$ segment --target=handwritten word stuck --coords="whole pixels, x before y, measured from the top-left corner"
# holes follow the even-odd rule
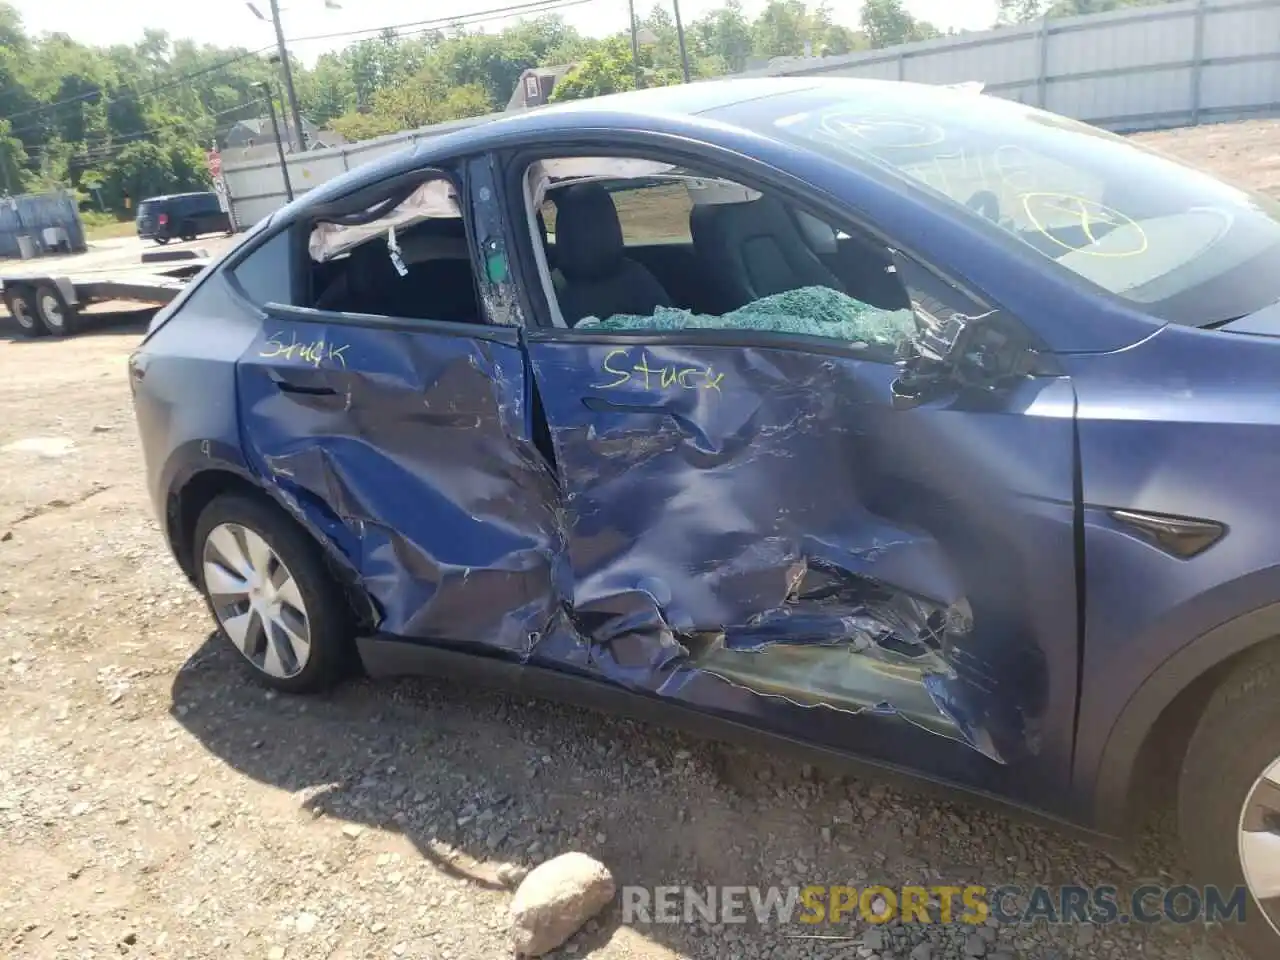
[[[277,333],[267,340],[259,354],[262,359],[284,358],[291,360],[296,358],[317,368],[327,361],[346,367],[344,352],[350,348],[348,344],[337,345],[322,338],[312,341],[299,341],[295,332],[290,332],[287,343],[283,333]]]
[[[645,389],[709,389],[720,393],[725,373],[715,373],[710,365],[674,365],[652,366],[646,351],[640,350],[638,361],[628,348],[618,348],[606,354],[602,363],[603,372],[615,378],[608,382],[594,384],[593,388],[604,389],[618,388],[630,382]]]

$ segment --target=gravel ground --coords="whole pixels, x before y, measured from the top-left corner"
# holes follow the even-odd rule
[[[621,884],[1117,883],[1183,878],[1160,817],[1133,857],[1111,855],[1060,833],[968,805],[904,791],[573,709],[431,682],[354,683],[318,700],[276,696],[243,680],[234,657],[211,635],[205,610],[164,549],[142,487],[140,455],[125,382],[125,359],[139,337],[137,327],[102,330],[63,342],[0,340],[0,781],[0,957],[492,958],[506,955],[505,908],[522,869],[572,848],[601,857]],[[1220,930],[1169,927],[850,927],[856,941],[789,940],[776,926],[622,925],[616,904],[557,954],[607,958],[719,957],[926,960],[963,957],[1218,960],[1237,957]],[[1258,122],[1143,137],[1233,177],[1272,186],[1280,166],[1280,125]]]

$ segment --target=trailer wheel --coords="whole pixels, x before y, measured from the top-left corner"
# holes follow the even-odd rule
[[[31,290],[23,286],[6,288],[4,295],[5,304],[9,313],[13,318],[24,336],[33,338],[46,335],[47,331],[37,318],[33,307]]]
[[[35,302],[37,315],[48,333],[56,337],[66,337],[76,332],[77,318],[76,308],[67,304],[55,285],[48,284],[39,284],[35,291]]]

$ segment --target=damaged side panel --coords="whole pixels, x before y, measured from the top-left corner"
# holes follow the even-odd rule
[[[1075,609],[1069,599],[1074,581],[1071,386],[1064,378],[1028,381],[1005,400],[957,397],[908,411],[891,409],[894,365],[814,352],[668,343],[657,338],[591,337],[533,332],[528,347],[562,475],[572,594],[568,622],[534,646],[534,661],[575,667],[623,684],[719,713],[745,715],[780,732],[901,763],[913,748],[942,751],[941,769],[960,780],[988,782],[1024,762],[1045,763],[1070,744],[1043,743],[1039,732],[1050,712],[1074,709]],[[1030,582],[1033,562],[1052,583]]]
[[[411,330],[299,321],[287,315],[271,319],[236,368],[244,446],[256,470],[272,481],[313,529],[328,531],[330,545],[355,569],[379,616],[378,629],[401,636],[494,646],[521,657],[555,612],[560,591],[553,583],[560,546],[554,478],[531,442],[523,361],[514,331],[485,331],[474,326],[417,322]]]
[[[670,345],[671,336],[564,333],[429,322],[371,325],[279,310],[236,366],[245,456],[357,577],[376,612],[378,631],[410,639],[466,645],[551,669],[574,671],[845,752],[916,766],[955,780],[1019,793],[1020,785],[1050,784],[1071,743],[1046,740],[1040,730],[1069,730],[1075,695],[1073,393],[1067,379],[1028,380],[1005,397],[959,395],[899,411],[890,405],[895,367],[840,353],[701,344]],[[531,372],[541,399],[556,465],[534,444]]]

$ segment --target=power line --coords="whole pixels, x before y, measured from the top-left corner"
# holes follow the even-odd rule
[[[96,87],[91,91],[50,104],[43,105],[14,113],[0,118],[6,121],[33,114],[37,114],[63,106],[101,96],[111,102],[121,99],[145,97],[186,83],[195,78],[224,69],[234,64],[259,55],[273,47],[269,45],[236,56],[227,60],[176,77],[143,91],[134,91],[125,89],[113,98],[107,95],[100,87]],[[25,128],[24,133],[38,128]],[[12,130],[10,135],[17,135]]]
[[[182,120],[136,132],[92,141],[85,141],[83,147],[68,155],[68,159],[80,159],[99,160],[115,156],[138,139],[157,133],[197,127],[205,120],[211,120],[265,102],[265,98],[259,97],[196,119]],[[49,155],[53,152],[46,145],[27,151],[29,157],[37,157]],[[226,132],[234,127],[234,123],[225,127],[214,126],[215,137],[219,132]]]
[[[488,9],[446,18],[437,18],[354,30],[292,38],[287,42],[298,43],[357,36],[365,34],[376,35],[386,31],[414,27],[413,33],[424,33],[432,30],[455,25],[467,26],[523,14],[546,13],[594,2],[594,0],[533,0],[523,3]],[[22,117],[41,114],[68,105],[100,97],[112,102],[149,96],[188,83],[192,80],[262,54],[274,46],[269,44],[203,68],[183,74],[143,91],[123,90],[110,97],[101,87],[49,104],[44,104],[1,117],[0,121],[11,121]],[[21,130],[11,130],[9,136],[15,136],[36,131],[39,127],[28,127]]]
[[[389,30],[400,30],[406,28],[417,28],[410,33],[418,33],[455,25],[466,26],[525,14],[553,12],[560,9],[592,3],[596,0],[533,0],[529,2],[448,17],[393,24],[376,27],[299,37],[288,38],[288,43],[299,43],[356,36],[362,34],[376,35]]]
[[[144,130],[128,134],[114,135],[82,141],[88,151],[103,146],[110,146],[117,142],[130,140],[178,128],[195,126],[206,120],[215,119],[266,101],[264,97],[258,97],[225,109],[206,114],[196,118],[181,119],[173,123],[163,124]]]
[[[525,2],[453,16],[293,38],[288,43],[300,43],[367,35],[375,36],[390,30],[414,29],[404,36],[426,33],[452,26],[468,26],[522,15],[548,13],[593,2],[595,0],[531,0]],[[109,97],[101,87],[49,104],[45,104],[1,117],[0,121],[10,121],[22,117],[41,114],[72,104],[100,97],[111,103],[126,99],[136,100],[187,84],[193,80],[257,56],[271,49],[275,45],[266,45],[209,66],[177,76],[143,91],[124,89]],[[158,127],[148,131],[111,138],[112,142],[136,138],[171,127]],[[20,130],[10,130],[9,135],[19,137],[23,134],[40,131],[40,127],[27,127]],[[37,147],[34,152],[41,155],[47,148]],[[242,105],[212,116],[239,109]],[[94,148],[89,148],[84,155],[90,154]],[[104,141],[101,146],[111,146]]]

